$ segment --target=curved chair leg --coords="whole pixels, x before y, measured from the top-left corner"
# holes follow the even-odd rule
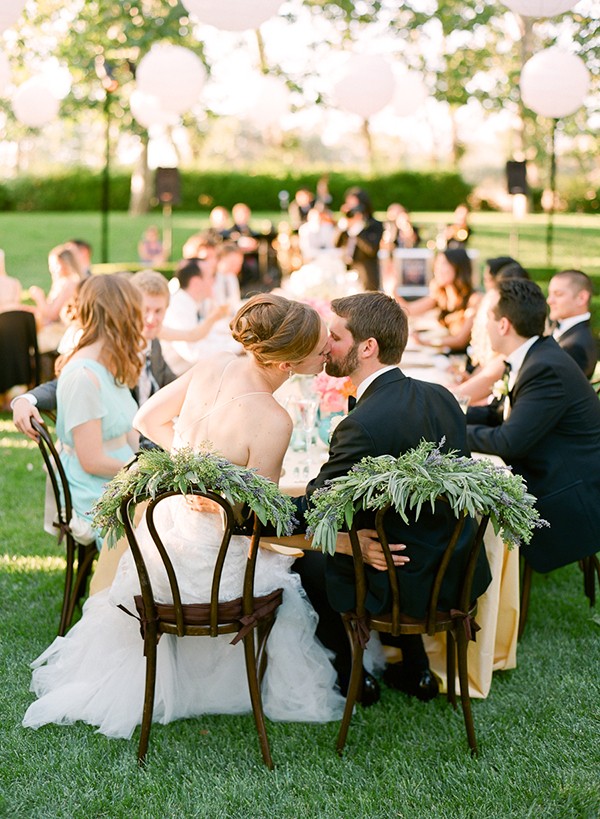
[[[248,683],[255,723],[264,762],[269,769],[273,769],[274,765],[272,759],[267,735],[257,670],[254,641],[254,634],[251,632],[243,638]]]
[[[454,709],[457,709],[456,690],[456,643],[452,631],[446,631],[446,661],[447,683],[447,699]]]
[[[518,632],[518,638],[521,638],[524,632],[528,613],[532,576],[532,568],[525,560],[522,575],[522,580],[519,621]]]
[[[97,555],[97,551],[95,546],[88,546],[79,544],[78,553],[78,563],[77,568],[72,586],[65,617],[66,628],[70,627],[74,616],[75,610],[86,595],[87,591],[87,586],[90,575],[93,562]]]
[[[58,632],[58,636],[64,636],[71,622],[73,613],[71,608],[75,554],[75,544],[72,537],[67,534],[66,539],[66,565],[63,600]]]
[[[262,620],[258,625],[256,629],[257,635],[257,647],[256,660],[258,671],[258,677],[259,687],[262,683],[263,679],[266,670],[267,662],[266,644],[274,624],[275,620],[275,613],[266,620]]]
[[[458,661],[458,668],[461,702],[469,746],[471,750],[472,755],[476,755],[478,751],[472,714],[471,703],[469,694],[468,667],[467,655],[468,643],[467,637],[461,624],[456,631],[456,638]]]
[[[143,710],[140,739],[138,749],[138,765],[144,766],[147,752],[152,721],[154,703],[157,659],[157,634],[155,624],[148,624],[144,642],[144,653],[146,657],[146,666],[145,689]]]
[[[337,752],[341,755],[345,745],[350,722],[356,701],[360,692],[363,679],[363,658],[364,650],[354,638],[352,641],[352,666],[345,707],[336,745]]]

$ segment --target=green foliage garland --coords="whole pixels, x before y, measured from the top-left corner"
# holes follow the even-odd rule
[[[173,490],[189,493],[191,489],[210,490],[221,495],[232,504],[247,504],[256,513],[263,524],[270,523],[276,528],[278,536],[289,535],[293,529],[295,508],[290,498],[280,492],[277,485],[250,469],[236,465],[219,455],[208,452],[195,452],[190,448],[182,448],[170,454],[161,450],[151,450],[140,453],[135,464],[120,471],[108,484],[93,509],[93,524],[106,537],[109,548],[125,533],[120,510],[122,500],[130,494],[137,500],[147,497],[155,498],[160,493]]]
[[[418,518],[423,504],[430,503],[433,509],[437,497],[444,495],[457,516],[465,510],[472,516],[489,513],[496,534],[500,534],[509,547],[530,542],[534,528],[548,525],[540,516],[534,506],[536,498],[526,491],[526,486],[521,476],[511,473],[507,467],[496,466],[488,459],[477,460],[456,455],[456,451],[442,452],[443,440],[438,445],[424,441],[398,458],[390,456],[367,457],[358,462],[347,475],[335,478],[312,495],[310,511],[307,516],[308,533],[313,535],[313,547],[334,554],[337,533],[344,525],[350,528],[356,511],[369,509],[375,511],[390,503],[407,524],[409,510],[414,519]]]

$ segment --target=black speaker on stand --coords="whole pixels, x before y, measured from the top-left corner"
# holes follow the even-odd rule
[[[513,257],[518,258],[519,246],[519,228],[518,223],[522,220],[526,213],[527,207],[528,186],[526,174],[526,161],[509,160],[506,164],[506,174],[508,191],[512,198],[513,225],[511,230],[510,245],[510,252]]]
[[[172,206],[181,202],[181,190],[179,169],[175,168],[156,168],[155,182],[155,196],[162,205],[163,213],[163,245],[166,259],[170,259],[172,248]]]

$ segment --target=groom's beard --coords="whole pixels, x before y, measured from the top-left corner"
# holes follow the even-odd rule
[[[338,360],[329,359],[326,363],[325,370],[328,375],[335,377],[341,377],[350,376],[358,367],[358,342],[355,343],[348,352],[342,359]]]

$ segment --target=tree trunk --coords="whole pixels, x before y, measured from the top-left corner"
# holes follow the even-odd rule
[[[151,172],[148,166],[148,145],[149,139],[146,132],[140,138],[140,150],[131,180],[129,215],[139,215],[147,213],[150,208],[150,202],[152,195],[152,177]]]

